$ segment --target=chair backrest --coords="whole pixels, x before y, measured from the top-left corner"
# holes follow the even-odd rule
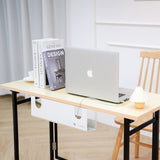
[[[140,53],[140,57],[142,57],[142,61],[141,66],[140,73],[139,77],[138,86],[142,86],[145,91],[146,87],[146,84],[147,80],[151,80],[149,82],[149,92],[151,92],[153,87],[152,88],[153,84],[153,78],[157,79],[156,80],[155,93],[158,93],[159,80],[160,70],[160,50],[156,51],[141,51]],[[151,69],[151,73],[150,75],[148,74],[149,70],[149,66],[153,67]],[[147,62],[146,67],[144,64],[146,58]],[[142,81],[142,75],[144,72],[144,78]],[[152,62],[153,62],[153,64],[149,64]]]

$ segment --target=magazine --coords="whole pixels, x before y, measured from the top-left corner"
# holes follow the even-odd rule
[[[49,83],[50,89],[50,90],[54,90],[65,87],[65,52],[63,48],[59,49],[57,49],[43,52],[43,57],[45,65],[46,70]]]

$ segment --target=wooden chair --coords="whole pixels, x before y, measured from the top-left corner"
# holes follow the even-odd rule
[[[160,50],[158,51],[142,51],[140,54],[140,58],[141,56],[142,60],[140,72],[138,84],[138,86],[142,86],[144,90],[148,90],[146,88],[146,84],[149,84],[148,88],[149,90],[149,92],[153,92],[158,93],[159,78],[160,66]],[[124,119],[121,117],[116,117],[114,122],[120,125],[120,127],[116,141],[112,157],[112,160],[117,160],[118,155],[120,147],[123,145],[122,139],[124,126]],[[139,156],[139,148],[140,144],[142,146],[151,148],[152,146],[152,145],[140,142],[140,131],[139,131],[130,138],[130,142],[135,144],[135,157],[138,158]],[[146,119],[142,119],[144,120],[138,122],[136,121],[132,123],[131,122],[131,127],[134,128],[145,121],[146,121]],[[143,130],[151,132],[152,130],[152,125],[150,125],[143,129]],[[153,80],[156,79],[156,82],[155,91],[153,91]],[[151,114],[149,118],[148,116],[147,119],[149,119],[153,116]],[[148,69],[152,66],[151,70]],[[145,63],[146,61],[147,59],[147,64]],[[153,64],[149,64],[152,62],[153,62]],[[146,83],[149,81],[150,81],[150,83]],[[154,69],[157,68],[157,70]],[[141,78],[144,77],[144,79]]]

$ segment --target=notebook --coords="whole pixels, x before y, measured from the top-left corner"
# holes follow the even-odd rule
[[[120,53],[111,51],[96,49],[80,48],[68,47],[67,49],[66,47],[65,60],[65,65],[66,87],[66,91],[69,93],[94,98],[111,102],[118,103],[122,102],[126,100],[127,100],[129,95],[125,94],[125,93],[124,89],[122,94],[120,91],[119,86],[119,54]]]

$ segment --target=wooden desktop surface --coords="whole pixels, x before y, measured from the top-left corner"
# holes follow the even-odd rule
[[[66,92],[65,88],[54,91],[50,91],[50,89],[49,88],[41,89],[43,88],[34,87],[34,84],[32,83],[21,80],[18,81],[16,81],[3,84],[0,84],[0,88],[1,88],[26,94],[34,96],[51,100],[75,106],[77,106],[88,109],[105,113],[111,114],[116,116],[120,116],[126,118],[134,120],[139,120],[147,118],[145,117],[150,117],[155,111],[160,110],[160,95],[158,94],[151,93],[145,92],[146,98],[146,103],[144,107],[144,109],[136,109],[133,102],[127,101],[121,104],[115,104],[107,102],[89,98],[84,97],[75,95],[69,94]]]

